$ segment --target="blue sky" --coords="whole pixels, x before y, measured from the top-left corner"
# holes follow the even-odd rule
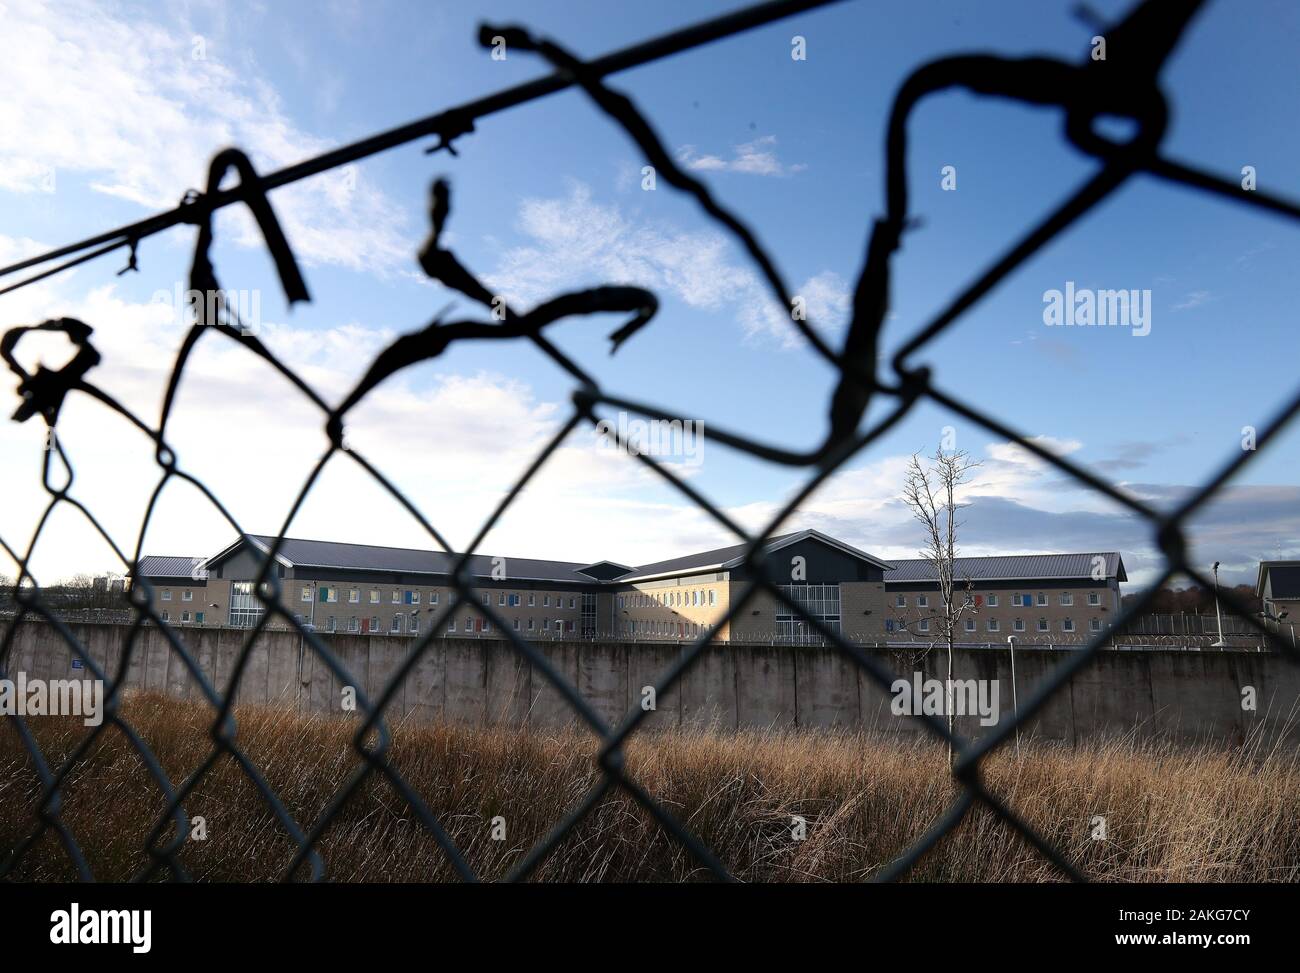
[[[521,308],[578,285],[639,282],[660,295],[661,313],[612,358],[607,353],[614,317],[563,322],[549,333],[609,390],[793,448],[821,438],[834,374],[779,321],[739,250],[667,183],[643,192],[637,147],[575,91],[482,120],[453,157],[408,146],[271,196],[303,265],[315,301],[289,314],[247,218],[233,213],[218,222],[217,264],[224,286],[260,290],[267,341],[336,401],[387,339],[422,325],[455,298],[423,278],[413,256],[426,232],[429,181],[446,175],[453,191],[448,241],[465,264]],[[14,27],[20,51],[0,73],[14,95],[0,149],[0,257],[58,244],[169,206],[204,178],[206,160],[224,144],[240,144],[263,171],[547,72],[538,59],[516,50],[495,62],[475,43],[479,21],[523,24],[587,58],[727,10],[735,4],[483,3],[19,5]],[[1030,261],[915,360],[932,365],[938,385],[1164,507],[1240,448],[1242,426],[1260,426],[1300,381],[1291,284],[1300,225],[1140,176]],[[927,59],[973,51],[1083,58],[1093,31],[1064,4],[933,2],[891,5],[845,2],[611,78],[652,120],[664,143],[760,234],[796,293],[808,293],[817,328],[837,343],[871,221],[883,211],[883,139],[891,97],[908,73]],[[1096,168],[1061,139],[1061,113],[952,92],[926,100],[912,119],[909,170],[913,213],[922,219],[896,258],[883,361],[1010,243]],[[356,434],[458,547],[564,415],[572,380],[530,347],[480,343],[408,370],[356,413]],[[1119,549],[1139,579],[1156,567],[1147,532],[1111,503],[1058,478],[988,432],[924,405],[808,503],[798,519],[886,557],[914,556],[919,540],[897,498],[905,456],[933,450],[947,424],[982,466],[969,490],[965,554]],[[1300,13],[1285,3],[1207,4],[1162,77],[1173,111],[1165,154],[1229,177],[1255,165],[1262,189],[1300,199],[1294,61]],[[273,532],[322,441],[312,415],[237,349],[219,349],[197,362],[176,422],[180,460],[218,488],[249,530]],[[643,562],[731,539],[677,495],[592,451],[589,434],[576,440],[484,548],[491,552]],[[0,299],[0,325],[77,312],[97,329],[104,386],[154,412],[178,334],[153,298],[184,279],[194,231],[182,228],[141,245],[141,273],[117,278],[118,254],[43,286]],[[1195,523],[1195,555],[1247,578],[1259,557],[1300,556],[1299,429],[1292,428]],[[151,471],[145,453],[122,444],[130,435],[87,404],[67,413],[61,434],[130,547]],[[415,547],[429,540],[358,476],[333,468],[291,533]],[[804,476],[709,446],[691,481],[751,527],[771,513]],[[1151,290],[1151,331],[1046,328],[1042,294],[1065,286]],[[170,490],[145,547],[150,553],[207,553],[231,533],[191,492]],[[38,511],[36,431],[5,426],[15,498],[0,535],[23,544]],[[110,564],[73,517],[56,523],[41,548],[48,575]],[[1094,3],[1104,20],[1122,16],[1127,3]],[[956,166],[957,191],[940,190],[940,169]],[[807,38],[807,60],[789,57],[793,35]]]

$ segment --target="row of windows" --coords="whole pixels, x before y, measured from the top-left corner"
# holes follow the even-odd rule
[[[397,612],[391,619],[388,630],[390,634],[420,635],[420,618],[415,612],[408,616]],[[382,632],[379,616],[372,616],[368,618],[353,616],[347,620],[347,632],[352,633],[372,634]],[[548,617],[540,619],[540,630],[548,632],[575,632],[575,622],[561,619],[552,619]],[[480,632],[485,633],[493,631],[490,620],[468,615],[463,618],[463,632],[468,633]],[[514,631],[525,631],[525,622],[527,631],[536,631],[538,627],[537,620],[531,617],[525,620],[515,618],[513,622]],[[325,617],[323,630],[332,633],[338,631],[338,619],[333,615]],[[457,618],[452,616],[443,630],[448,633],[458,632]],[[301,623],[308,621],[301,615],[295,615],[295,619]]]
[[[684,607],[717,606],[717,591],[713,589],[692,589],[688,591],[676,591],[661,593],[639,592],[618,597],[618,608],[665,607]]]
[[[181,601],[185,602],[189,602],[193,600],[193,594],[192,590],[183,590],[181,593]],[[172,601],[172,589],[163,589],[161,593],[161,601]]]
[[[391,589],[390,604],[418,605],[422,603],[422,592],[418,590]],[[321,585],[318,589],[317,599],[323,603],[338,603],[342,588]],[[523,603],[521,594],[501,591],[498,595],[497,606],[519,606]],[[554,607],[563,608],[567,596],[568,608],[574,609],[578,606],[576,596],[557,594],[554,598]],[[359,604],[361,599],[361,589],[352,588],[348,591],[347,604]],[[381,604],[381,589],[368,589],[368,604]],[[313,602],[312,587],[304,585],[301,589],[300,600],[305,603]],[[439,602],[439,591],[429,591],[427,604],[436,606]],[[535,607],[537,603],[537,592],[527,592],[527,606]],[[542,607],[552,607],[553,596],[548,593],[542,595]],[[491,593],[482,593],[483,605],[491,605]]]
[[[1046,606],[1050,602],[1045,592],[1038,592],[1036,597],[1026,593],[1012,593],[1011,598],[1011,606],[1016,607]],[[974,603],[978,606],[985,604],[989,607],[999,607],[999,596],[996,594],[974,595]],[[1074,605],[1074,592],[1064,591],[1059,594],[1059,605],[1068,607]],[[1099,606],[1101,602],[1100,592],[1090,591],[1087,594],[1087,605],[1092,606]],[[915,599],[916,607],[929,607],[928,594],[916,594]],[[898,593],[895,599],[895,605],[900,608],[908,606],[906,594]]]
[[[203,624],[204,620],[204,612],[191,613],[190,611],[183,611],[178,621],[182,623],[188,623],[192,621],[198,624]],[[161,612],[161,618],[164,623],[172,621],[169,611],[165,610]]]
[[[695,637],[711,629],[710,625],[685,622],[675,622],[659,620],[631,620],[621,622],[619,626],[619,635],[631,636],[677,638]]]
[[[1061,619],[1060,630],[1065,633],[1072,633],[1077,631],[1074,620],[1070,618]],[[987,632],[996,633],[1000,631],[1000,619],[988,617],[985,621]],[[1047,633],[1051,631],[1049,621],[1045,618],[1038,618],[1035,630],[1040,633]],[[1095,616],[1089,619],[1088,631],[1099,632],[1102,628],[1102,620]],[[976,618],[968,617],[964,621],[964,630],[969,633],[977,632]],[[922,618],[916,624],[916,631],[924,633],[931,630],[929,618]],[[1012,631],[1019,632],[1027,631],[1024,619],[1017,618],[1012,621]],[[904,624],[901,620],[897,623],[899,628],[903,628]],[[894,623],[890,622],[889,631],[893,631]]]

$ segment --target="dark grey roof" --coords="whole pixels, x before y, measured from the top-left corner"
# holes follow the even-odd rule
[[[1120,554],[1116,552],[979,557],[957,557],[955,564],[955,577],[958,581],[1007,580],[1089,579],[1093,577],[1094,558],[1105,558],[1106,578],[1114,577],[1120,581],[1127,581]],[[935,581],[937,576],[933,564],[927,559],[894,560],[895,568],[884,573],[885,583],[900,582]]]
[[[203,564],[204,559],[193,557],[148,555],[141,558],[135,576],[140,577],[154,577],[195,578],[195,568]]]
[[[1270,597],[1274,599],[1300,599],[1300,562],[1263,562],[1261,566],[1262,570],[1266,571],[1269,579]]]
[[[635,576],[658,575],[723,565],[728,562],[744,556],[748,545],[742,543],[734,545],[638,566],[635,570]],[[793,534],[777,535],[769,540],[769,546],[793,536]]]
[[[286,538],[278,551],[279,555],[293,566],[393,572],[405,574],[450,575],[460,555],[444,552],[303,539]],[[490,577],[497,564],[504,561],[505,577],[516,580],[532,579],[575,583],[590,583],[591,579],[578,571],[585,563],[511,557],[498,559],[488,555],[473,555],[470,560],[470,574],[475,577]],[[264,551],[268,551],[276,538],[266,535],[249,535]]]

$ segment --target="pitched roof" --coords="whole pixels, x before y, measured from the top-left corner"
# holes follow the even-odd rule
[[[672,559],[642,565],[636,568],[634,575],[617,579],[621,581],[631,581],[686,572],[696,572],[713,568],[725,570],[737,567],[742,563],[748,548],[747,544],[741,543]],[[769,539],[765,547],[766,552],[774,551],[803,540],[814,539],[886,570],[892,567],[889,563],[882,561],[843,542],[815,530],[804,530],[775,536]]]
[[[277,554],[288,566],[380,571],[408,574],[451,575],[459,555],[445,552],[293,538],[285,538]],[[504,562],[506,577],[513,580],[543,580],[590,584],[590,578],[580,573],[578,569],[586,567],[585,563],[523,558],[497,558],[487,555],[472,555],[468,566],[472,577],[490,577],[494,569]],[[276,539],[269,535],[249,535],[250,539],[265,555]],[[239,547],[237,542],[209,560],[213,563]]]
[[[1266,575],[1269,580],[1271,599],[1300,599],[1300,561],[1260,561],[1258,584],[1256,588],[1256,595],[1263,596]]]
[[[195,557],[147,555],[141,558],[134,576],[139,577],[156,577],[195,578],[196,569],[204,563],[205,558]]]
[[[1084,553],[979,557],[956,557],[954,575],[957,580],[983,581],[1032,579],[1036,580],[1059,579],[1093,579],[1094,558],[1104,558],[1106,578],[1128,581],[1119,552]],[[884,572],[885,583],[902,582],[935,581],[937,577],[933,564],[927,559],[895,560],[895,569]]]

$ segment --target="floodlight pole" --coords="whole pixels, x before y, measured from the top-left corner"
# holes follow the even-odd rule
[[[1221,612],[1219,598],[1218,571],[1220,562],[1216,561],[1213,566],[1213,570],[1215,590],[1215,602],[1218,632],[1218,641],[1211,646],[1215,648],[1225,648],[1226,645],[1223,638]]]

